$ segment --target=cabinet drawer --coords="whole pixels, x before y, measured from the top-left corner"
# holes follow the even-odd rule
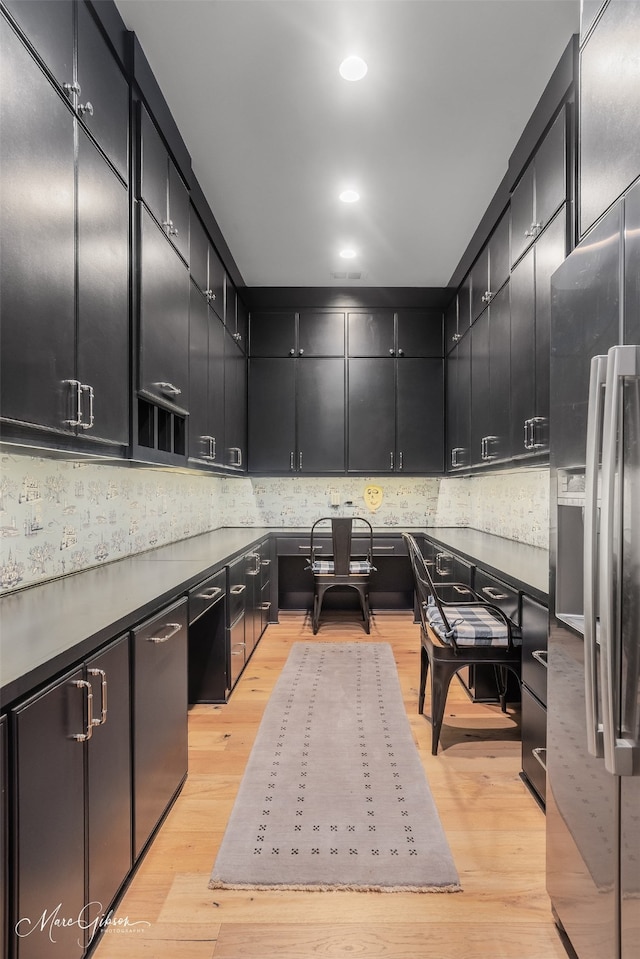
[[[522,633],[522,681],[537,697],[546,706],[547,682],[547,668],[546,664],[547,650],[548,612],[546,607],[525,595],[522,599],[521,623]]]
[[[546,739],[547,713],[546,709],[524,685],[522,691],[522,712],[521,717],[522,739],[522,767],[523,773],[538,795],[541,801],[545,804],[546,790]]]
[[[302,557],[307,557],[310,553],[310,535],[300,536],[282,537],[277,539],[276,547],[277,555],[289,556],[298,555]],[[326,537],[320,538],[316,537],[316,549],[321,550],[329,556],[331,553],[331,537]]]
[[[188,598],[189,625],[190,625],[212,606],[224,599],[226,592],[226,569],[220,571],[189,591]]]
[[[518,591],[481,569],[476,569],[475,578],[475,588],[485,601],[490,603],[501,609],[515,624],[520,625],[520,607]]]

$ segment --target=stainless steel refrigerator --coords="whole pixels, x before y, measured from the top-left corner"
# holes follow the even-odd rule
[[[587,235],[552,277],[550,464],[551,468],[551,608],[548,665],[547,792],[547,886],[556,919],[567,934],[579,959],[636,959],[640,954],[640,344],[640,186],[638,182]]]

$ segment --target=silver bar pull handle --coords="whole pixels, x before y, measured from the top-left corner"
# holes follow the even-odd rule
[[[271,602],[266,601],[266,602],[261,603],[260,608],[261,610],[266,611],[270,609],[271,607]]]
[[[107,717],[107,688],[108,686],[106,674],[104,670],[97,668],[88,668],[88,674],[92,676],[100,676],[101,702],[100,713],[101,711],[100,719],[91,718],[91,726],[99,726],[105,724]]]
[[[627,377],[640,377],[640,346],[614,346],[608,352],[603,422],[602,478],[600,553],[600,642],[602,666],[602,693],[604,760],[606,769],[614,775],[629,776],[640,774],[640,743],[625,735],[621,697],[621,673],[622,665],[619,598],[621,569],[616,552],[622,550],[621,514],[622,470],[619,459],[623,454],[622,422],[623,380]]]
[[[83,421],[79,424],[82,429],[87,430],[91,429],[94,424],[94,390],[92,386],[88,384],[80,384],[79,394],[88,393],[89,401],[89,417],[88,422]]]
[[[64,423],[69,426],[83,426],[82,411],[82,385],[79,380],[73,379],[69,379],[63,381],[75,390],[75,420],[72,413],[70,418],[64,420]]]
[[[158,381],[153,384],[159,391],[168,395],[173,396],[177,396],[182,394],[182,390],[173,384],[169,382],[162,381]]]
[[[546,650],[533,650],[532,653],[532,658],[539,662],[545,669],[548,669],[548,654]]]
[[[234,595],[239,595],[244,592],[246,588],[246,584],[238,584],[230,588],[230,593]]]
[[[78,688],[85,689],[86,693],[85,708],[86,706],[86,731],[78,734],[74,734],[72,738],[79,742],[87,741],[91,738],[93,730],[93,721],[92,717],[93,705],[93,695],[91,683],[85,680],[77,680],[72,683]]]
[[[593,356],[591,363],[587,423],[584,525],[584,545],[583,564],[585,685],[587,746],[590,754],[601,759],[604,754],[603,729],[599,714],[599,686],[597,648],[596,604],[598,558],[597,554],[598,472],[602,442],[602,421],[604,405],[604,389],[606,378],[607,356]]]
[[[157,636],[149,637],[147,641],[157,644],[161,644],[167,642],[181,630],[182,626],[180,623],[168,623],[164,625],[169,631],[163,636]]]
[[[290,451],[290,469],[293,470],[295,469],[295,456],[294,451]]]
[[[494,587],[486,586],[481,588],[481,592],[486,595],[493,600],[497,601],[501,600],[505,600],[509,598],[509,596],[503,592]]]
[[[456,584],[453,585],[454,591],[458,593],[463,595],[467,595],[471,593],[470,589],[463,586]]]
[[[399,453],[399,467],[398,465],[399,470],[403,470],[403,453],[401,450]]]
[[[303,466],[303,453],[301,450],[299,453],[299,459],[298,466],[299,470],[302,470]]]
[[[212,587],[202,592],[195,595],[197,598],[207,600],[212,600],[223,593],[222,589],[218,587]]]
[[[394,453],[392,452],[390,452],[390,469],[393,470],[394,468]]]

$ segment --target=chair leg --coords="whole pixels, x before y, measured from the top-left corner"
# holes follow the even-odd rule
[[[426,683],[429,666],[429,660],[427,652],[423,645],[421,647],[421,663],[420,680],[418,704],[418,710],[419,714],[422,714],[424,710],[424,706]]]
[[[317,634],[319,626],[319,621],[322,602],[322,597],[320,589],[316,589],[314,593],[312,621],[312,625],[313,635]]]
[[[431,663],[431,699],[432,721],[432,755],[437,755],[438,746],[445,708],[447,695],[450,683],[458,667],[445,662]]]
[[[502,666],[494,666],[495,675],[501,710],[505,714],[507,711],[507,696],[508,672],[506,668]]]
[[[368,591],[364,590],[363,593],[363,616],[365,627],[366,634],[370,634],[370,611],[369,602]]]

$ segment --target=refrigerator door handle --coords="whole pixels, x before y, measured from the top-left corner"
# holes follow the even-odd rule
[[[587,422],[584,526],[584,665],[587,745],[589,754],[600,759],[604,756],[603,728],[599,715],[599,695],[596,618],[597,562],[598,471],[602,441],[602,423],[607,364],[607,355],[593,356],[591,363]]]
[[[609,349],[605,395],[603,435],[601,529],[600,572],[600,638],[603,678],[602,697],[603,707],[604,756],[606,769],[615,775],[631,776],[640,774],[640,746],[637,741],[624,736],[625,730],[619,728],[623,713],[621,701],[621,673],[622,665],[620,625],[620,571],[616,549],[620,552],[622,545],[621,514],[622,478],[619,463],[623,451],[622,432],[622,419],[623,379],[640,376],[640,346],[616,346]]]

